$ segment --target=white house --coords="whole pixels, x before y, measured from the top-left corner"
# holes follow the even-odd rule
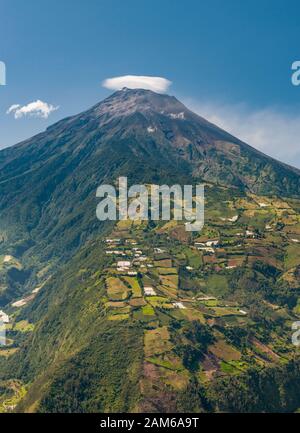
[[[155,247],[154,249],[154,253],[163,253],[166,251],[160,248],[156,247]]]
[[[129,261],[118,261],[117,263],[117,267],[120,268],[124,268],[129,267],[131,266],[131,262]]]
[[[219,242],[218,240],[210,240],[206,242],[206,246],[210,247],[213,246],[217,245]]]
[[[183,309],[187,309],[186,308],[183,304],[182,302],[174,302],[173,305],[175,308]]]
[[[156,294],[156,293],[153,288],[154,287],[149,286],[145,286],[144,289],[145,296],[155,296]]]
[[[241,309],[240,308],[239,312],[244,315],[247,315],[247,312]]]
[[[216,251],[211,247],[198,247],[198,250],[202,250],[208,252],[213,253]]]
[[[9,323],[9,317],[6,313],[1,310],[0,311],[0,321],[2,321],[4,323]]]

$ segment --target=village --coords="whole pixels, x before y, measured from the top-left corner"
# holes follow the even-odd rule
[[[126,229],[116,233],[118,237],[109,238],[105,239],[106,246],[105,253],[110,258],[111,265],[105,270],[107,294],[108,299],[106,304],[109,312],[108,320],[126,320],[132,312],[134,318],[151,323],[155,316],[155,309],[159,308],[167,310],[181,310],[182,317],[189,317],[203,322],[203,308],[210,304],[219,308],[218,313],[220,315],[222,307],[224,315],[231,315],[244,316],[248,313],[234,303],[230,305],[217,300],[215,296],[208,296],[204,293],[199,292],[195,294],[193,290],[181,290],[179,282],[179,274],[185,272],[192,278],[193,273],[199,271],[201,256],[198,252],[208,254],[210,258],[219,247],[219,240],[203,238],[202,242],[196,241],[189,248],[189,257],[184,266],[178,255],[174,257],[166,244],[151,247],[142,245],[140,237],[128,238]],[[237,265],[230,265],[230,259],[227,265],[223,269],[234,269]],[[215,312],[211,307],[210,315],[214,318]],[[157,237],[158,242],[162,241]],[[134,230],[138,235],[138,230]]]
[[[163,372],[173,384],[185,383],[186,377],[178,358],[170,352],[170,344],[168,326],[174,320],[196,322],[215,328],[246,328],[253,323],[252,314],[247,306],[236,299],[228,297],[229,283],[233,273],[240,268],[250,268],[257,262],[282,268],[282,263],[276,260],[278,244],[277,240],[279,235],[293,253],[300,240],[299,217],[289,204],[282,202],[272,202],[266,198],[262,200],[252,196],[249,201],[242,200],[231,209],[232,203],[228,203],[228,214],[223,217],[221,212],[207,212],[206,226],[202,232],[191,236],[187,235],[180,223],[172,222],[160,226],[154,231],[145,233],[143,224],[121,222],[117,224],[112,236],[105,239],[105,253],[109,259],[109,264],[104,271],[106,290],[105,302],[108,320],[115,321],[125,321],[131,319],[138,321],[145,327],[145,351],[146,361],[159,369],[168,369]],[[234,374],[247,368],[244,355],[229,345],[220,334],[202,366],[201,380],[207,381],[216,373]],[[252,348],[247,352],[252,354],[252,362],[263,363],[282,358],[274,348],[290,344],[283,339],[269,346],[253,339]],[[289,317],[286,310],[279,306],[264,301],[264,306],[278,315]],[[168,372],[172,371],[172,381]]]

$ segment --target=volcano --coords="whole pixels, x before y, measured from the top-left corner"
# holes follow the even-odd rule
[[[41,412],[212,411],[296,411],[299,407],[299,362],[290,338],[290,324],[300,313],[300,219],[300,171],[262,153],[194,113],[174,97],[155,93],[149,90],[124,88],[82,113],[62,120],[36,136],[0,152],[0,305],[11,318],[11,329],[7,332],[10,343],[0,361],[0,365],[4,394],[13,388],[16,404],[13,410]],[[204,229],[198,233],[187,233],[180,222],[99,222],[96,217],[96,190],[100,184],[113,184],[124,175],[130,184],[205,184],[206,218]]]

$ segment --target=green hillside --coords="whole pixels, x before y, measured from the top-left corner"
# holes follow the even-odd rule
[[[60,122],[38,136],[18,145],[0,152],[0,240],[0,307],[11,317],[7,329],[8,344],[0,347],[0,411],[41,412],[200,412],[295,412],[300,406],[299,349],[292,344],[292,324],[300,317],[300,177],[298,171],[269,158],[192,113],[174,98],[140,90],[117,93],[86,112]],[[96,217],[96,188],[102,183],[114,184],[120,175],[127,175],[130,183],[182,184],[205,182],[205,226],[201,232],[186,232],[183,222],[118,222],[100,223]]]

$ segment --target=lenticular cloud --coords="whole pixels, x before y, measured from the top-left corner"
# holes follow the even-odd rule
[[[131,89],[140,88],[154,91],[160,93],[165,93],[168,89],[172,82],[165,78],[161,77],[146,76],[126,75],[127,76],[122,76],[110,78],[105,79],[102,83],[103,87],[112,90],[120,90],[125,87]]]

